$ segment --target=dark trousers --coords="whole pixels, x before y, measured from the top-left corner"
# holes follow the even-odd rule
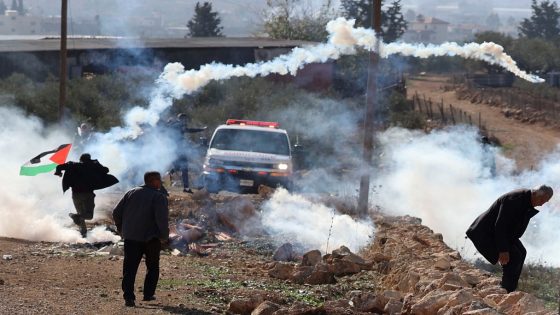
[[[508,293],[516,290],[523,266],[526,255],[526,250],[520,240],[515,240],[511,245],[509,253],[510,259],[507,265],[502,266],[503,274],[501,284],[502,288],[506,289]]]
[[[188,189],[189,187],[189,181],[188,168],[189,167],[185,166],[181,168],[181,174],[182,178],[183,188]]]
[[[135,296],[134,291],[136,274],[143,255],[145,255],[145,261],[147,269],[147,272],[144,283],[144,288],[143,293],[145,298],[150,297],[154,295],[159,277],[159,264],[161,244],[159,239],[153,239],[146,242],[127,240],[124,241],[124,253],[123,272],[122,289],[124,293],[123,295],[125,300],[135,300]]]
[[[87,231],[85,220],[91,220],[93,217],[95,205],[94,198],[95,200],[95,194],[92,192],[86,192],[82,193],[76,192],[72,192],[72,198],[77,214],[73,219],[76,224],[80,227],[80,231],[84,237]]]

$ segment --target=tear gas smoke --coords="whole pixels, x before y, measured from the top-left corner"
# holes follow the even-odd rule
[[[374,51],[378,41],[373,30],[354,26],[355,21],[338,18],[326,24],[330,39],[326,43],[305,47],[296,47],[290,53],[279,56],[269,61],[238,66],[215,63],[203,65],[197,70],[193,69],[187,70],[179,63],[170,63],[166,65],[158,80],[158,85],[156,94],[148,108],[137,107],[131,110],[127,116],[125,127],[114,129],[111,133],[115,139],[134,138],[141,134],[142,125],[156,125],[162,112],[172,105],[172,97],[179,98],[186,94],[190,94],[197,91],[212,81],[229,79],[235,77],[247,77],[266,76],[270,74],[290,75],[296,75],[298,71],[306,65],[312,63],[323,63],[329,60],[335,60],[344,55],[356,54],[356,47]],[[526,73],[518,68],[515,61],[503,51],[503,47],[494,43],[486,43],[480,44],[472,43],[461,46],[455,43],[445,43],[441,45],[430,45],[398,43],[383,44],[379,42],[380,56],[385,57],[395,54],[425,58],[433,56],[456,56],[483,61],[500,66],[520,77],[531,82],[544,82],[541,78]]]
[[[291,194],[286,189],[278,189],[271,198],[263,204],[262,213],[262,223],[275,237],[276,241],[283,242],[287,241],[300,243],[305,250],[320,249],[323,253],[327,252],[327,239],[329,246],[329,252],[343,245],[355,252],[368,244],[374,231],[373,223],[369,221],[357,221],[347,215],[337,213],[323,204],[311,202],[301,195]]]
[[[294,75],[304,66],[311,63],[323,63],[329,60],[335,60],[344,55],[354,54],[357,46],[368,50],[375,50],[378,43],[380,56],[385,58],[394,54],[424,58],[435,56],[458,56],[469,59],[484,61],[501,67],[524,79],[535,83],[543,81],[540,77],[528,74],[517,67],[516,62],[504,52],[503,47],[494,43],[470,43],[462,46],[455,43],[445,43],[441,45],[430,45],[398,43],[385,44],[378,41],[373,30],[354,26],[355,21],[338,18],[326,24],[329,35],[329,42],[313,46],[295,48],[288,54],[280,56],[270,61],[237,66],[215,63],[204,65],[198,70],[187,70],[179,63],[171,63],[166,66],[159,80],[168,83],[176,98],[186,94],[192,93],[214,80],[223,80],[242,76],[253,77],[274,74],[284,75],[289,74]]]
[[[160,76],[148,107],[135,107],[126,114],[124,127],[115,127],[106,134],[96,133],[84,149],[110,168],[113,173],[123,181],[137,185],[141,176],[147,169],[165,170],[170,166],[180,150],[177,134],[166,128],[161,128],[161,114],[172,105],[172,99],[197,91],[211,81],[243,76],[253,77],[271,74],[294,74],[306,64],[338,59],[343,55],[354,54],[357,47],[371,50],[377,46],[376,39],[372,30],[353,27],[354,21],[340,18],[328,23],[329,41],[319,45],[293,49],[290,53],[265,62],[237,66],[214,63],[205,65],[198,70],[185,70],[181,64],[175,63],[168,64]],[[26,179],[15,176],[11,184],[2,193],[3,206],[0,215],[0,234],[38,240],[79,240],[78,232],[59,225],[69,208],[69,198],[60,198],[58,186],[46,177],[35,179],[32,186]],[[402,196],[402,205],[392,205],[387,200],[383,203],[387,209],[398,212],[412,209],[427,219],[427,224],[439,224],[440,219],[432,214],[435,208],[440,211],[449,211],[449,203],[443,203],[433,196],[432,186],[422,183],[420,179],[434,180],[418,169],[406,168],[411,163],[395,158],[394,172],[385,174],[387,181],[394,183],[384,186],[388,190],[386,196]],[[492,43],[459,45],[452,43],[435,46],[413,45],[400,43],[384,44],[379,43],[381,57],[396,54],[425,58],[430,56],[453,55],[484,61],[498,65],[531,82],[541,82],[540,78],[528,74],[519,69],[501,46]],[[330,226],[330,209],[309,202],[302,198],[279,192],[267,206],[269,219],[275,217],[290,222],[296,217],[301,220],[302,209],[313,209],[305,219],[309,223],[287,224],[271,228],[284,234],[305,234],[304,243],[322,248],[326,243],[327,234],[321,234],[324,227]],[[33,147],[20,147],[22,143],[66,143],[69,139],[60,132],[43,130],[40,122],[3,108],[6,113],[2,116],[1,135],[4,140],[0,145],[4,152],[11,152],[5,173],[9,174],[23,162],[35,154]],[[471,152],[462,158],[454,152],[444,154],[440,161],[445,162],[447,157],[459,159],[459,164],[446,162],[452,170],[443,175],[437,183],[446,183],[446,187],[434,186],[439,189],[449,189],[458,177],[475,197],[467,198],[456,193],[465,204],[459,207],[478,212],[484,209],[506,187],[514,187],[515,180],[510,178],[504,182],[510,185],[495,185],[490,181],[477,182],[467,175],[466,164],[476,172],[482,172],[483,168],[475,162]],[[366,242],[372,230],[371,224],[355,222],[344,216],[336,216],[333,231],[333,248],[343,242],[355,249]],[[418,182],[417,191],[426,191],[415,199],[396,188],[400,181],[407,181],[407,170],[412,179]],[[461,219],[461,224],[468,224],[475,216]],[[343,234],[349,231],[356,231],[355,235],[348,238]],[[286,214],[279,213],[282,204],[292,211],[281,210]],[[437,167],[425,160],[423,167]],[[298,226],[306,227],[301,230],[292,230]],[[481,183],[490,189],[480,188]],[[481,198],[480,192],[488,193]],[[450,215],[447,219],[457,219]],[[455,200],[452,205],[458,206]],[[450,193],[444,196],[454,196]]]
[[[160,76],[148,107],[135,107],[126,114],[124,126],[114,128],[106,134],[97,134],[86,149],[94,154],[102,161],[114,161],[118,163],[115,171],[117,176],[128,175],[138,182],[139,174],[130,174],[130,170],[141,170],[143,166],[148,165],[152,168],[163,170],[169,167],[172,162],[172,157],[177,156],[177,150],[185,150],[174,145],[177,139],[159,127],[159,139],[164,142],[143,140],[147,149],[139,153],[137,146],[123,144],[123,140],[136,139],[143,133],[146,126],[151,128],[157,125],[163,112],[172,105],[172,99],[197,91],[212,81],[244,76],[250,77],[263,76],[271,74],[294,75],[306,64],[336,60],[343,55],[354,54],[357,47],[373,50],[377,45],[377,39],[373,30],[354,26],[354,20],[338,19],[328,22],[329,42],[312,46],[295,48],[288,54],[279,56],[270,61],[239,66],[214,63],[203,65],[197,70],[187,70],[179,63],[169,63]],[[395,54],[425,58],[432,56],[453,55],[484,61],[498,65],[531,82],[542,82],[540,78],[528,74],[518,68],[514,60],[504,52],[502,47],[493,43],[458,45],[454,43],[448,43],[437,46],[414,45],[401,43],[380,44],[380,56],[385,57]],[[150,163],[142,160],[147,156]],[[158,150],[153,149],[157,144]],[[167,142],[165,138],[173,140]]]
[[[49,148],[56,147],[61,144],[70,142],[68,136],[60,130],[45,128],[39,118],[27,117],[19,110],[4,107],[0,107],[0,151],[4,153],[1,171],[3,175],[4,184],[0,192],[0,236],[5,236],[38,241],[84,242],[78,230],[68,227],[71,221],[68,217],[68,212],[74,211],[70,195],[62,196],[60,178],[56,177],[51,174],[44,174],[34,177],[19,176],[18,170],[21,165],[32,157],[37,155],[39,147]],[[106,241],[116,239],[114,235],[100,227],[87,240]]]
[[[372,202],[377,204],[390,214],[401,215],[409,214],[423,219],[423,223],[437,232],[442,233],[446,242],[455,249],[463,248],[461,253],[468,258],[479,257],[470,241],[464,239],[466,230],[478,215],[487,210],[498,197],[511,190],[519,188],[532,188],[541,184],[548,184],[555,188],[560,187],[560,149],[550,155],[533,171],[526,171],[517,175],[511,175],[513,162],[502,156],[500,152],[495,152],[499,171],[497,176],[491,176],[487,155],[482,145],[477,141],[478,135],[474,129],[456,128],[433,132],[429,134],[401,129],[391,129],[379,135],[384,154],[380,168],[376,173],[375,179],[376,191]],[[534,217],[523,239],[528,251],[528,260],[545,262],[560,266],[560,257],[557,250],[557,228],[560,223],[560,214],[557,209],[560,204],[560,198],[555,195],[549,203],[542,207],[541,213]]]
[[[543,159],[536,169],[515,174],[515,162],[505,157],[498,148],[486,147],[480,143],[478,131],[464,126],[429,133],[393,128],[379,134],[378,163],[372,178],[372,204],[380,207],[388,215],[412,215],[422,219],[423,223],[444,236],[444,240],[453,248],[460,250],[465,259],[481,258],[470,241],[464,238],[466,230],[476,217],[486,210],[502,194],[518,188],[531,188],[544,183],[556,189],[560,186],[560,148]],[[279,191],[263,207],[263,224],[280,241],[296,241],[310,248],[320,248],[324,252],[333,210],[324,205],[310,201],[299,195],[291,195],[285,191]],[[541,212],[533,218],[522,240],[528,249],[527,261],[548,263],[556,266],[560,265],[560,257],[557,253],[557,228],[560,224],[560,199],[558,190],[550,202],[541,207]],[[366,245],[374,229],[370,222],[357,222],[348,217],[335,213],[331,251],[343,243],[355,250]],[[358,184],[356,180],[360,174],[356,171],[349,170],[347,176],[337,176],[320,168],[307,175],[311,190],[324,187],[328,190],[354,195]],[[319,125],[312,122],[311,114],[301,110],[298,116],[311,121],[310,125]],[[327,161],[339,166],[341,162],[331,157]],[[493,161],[497,167],[497,174],[492,174]]]

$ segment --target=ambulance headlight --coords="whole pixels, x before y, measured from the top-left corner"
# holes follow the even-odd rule
[[[279,163],[281,164],[277,164],[277,169],[282,170],[288,170],[289,166],[287,163]]]

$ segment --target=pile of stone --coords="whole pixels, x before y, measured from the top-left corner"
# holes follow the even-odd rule
[[[376,220],[377,230],[375,243],[366,251],[364,258],[373,260],[375,268],[384,275],[382,280],[384,288],[391,289],[380,295],[393,298],[390,307],[385,304],[384,313],[393,314],[401,305],[400,314],[437,315],[469,314],[510,314],[514,315],[531,314],[556,314],[546,309],[542,301],[524,292],[514,292],[509,294],[499,286],[500,279],[489,273],[478,269],[461,259],[460,254],[447,246],[443,241],[442,235],[435,233],[421,223],[420,219],[405,216],[392,218],[378,216]],[[362,293],[361,301],[371,301],[375,297],[363,298],[369,293]],[[381,308],[380,304],[375,309],[378,313]],[[373,309],[368,306],[362,309]]]
[[[556,313],[545,308],[542,301],[524,292],[514,292],[509,294],[499,286],[500,279],[485,271],[480,270],[463,260],[458,252],[451,249],[443,241],[443,237],[422,225],[420,219],[409,217],[379,217],[374,218],[377,226],[375,242],[367,249],[362,252],[363,258],[342,247],[325,256],[316,250],[307,253],[302,257],[290,256],[292,246],[284,245],[275,254],[275,258],[298,260],[299,264],[292,261],[277,261],[270,264],[269,275],[272,277],[310,285],[336,282],[336,278],[366,270],[375,270],[381,278],[377,291],[350,291],[341,299],[326,302],[320,308],[297,304],[285,306],[258,294],[250,298],[236,299],[230,303],[229,313],[236,314],[268,315],[274,314],[390,314],[441,315],[485,315],[500,314],[523,315],[551,315]]]
[[[313,250],[305,253],[301,259],[301,263],[297,264],[289,261],[296,259],[291,252],[291,245],[285,243],[274,253],[273,260],[281,260],[270,263],[268,273],[270,277],[283,280],[287,280],[301,284],[303,283],[313,285],[336,283],[336,277],[340,277],[355,274],[372,268],[372,263],[351,252],[347,247],[343,246],[329,254],[323,256],[319,250]]]

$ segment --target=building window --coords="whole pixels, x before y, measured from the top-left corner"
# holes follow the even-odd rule
[[[31,26],[35,26],[36,24],[35,20],[34,22],[33,20],[31,23]]]
[[[15,28],[12,28],[11,31],[14,32],[16,31]]]

